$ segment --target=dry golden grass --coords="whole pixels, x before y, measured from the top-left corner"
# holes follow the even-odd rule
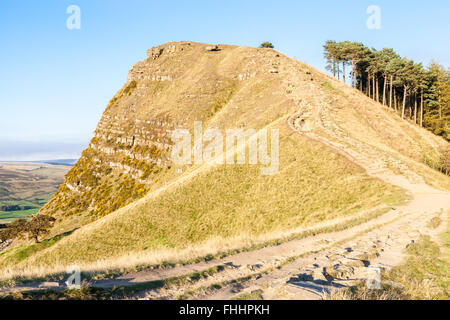
[[[363,169],[319,143],[302,138],[284,123],[287,117],[298,110],[300,103],[312,106],[312,110],[327,110],[331,128],[330,139],[339,133],[365,145],[366,149],[361,151],[373,150],[372,160],[397,159],[435,184],[450,189],[450,179],[421,164],[425,155],[433,161],[438,157],[437,151],[444,143],[442,139],[399,119],[357,91],[306,65],[271,50],[229,46],[214,54],[205,53],[203,44],[190,44],[191,48],[159,58],[150,71],[173,71],[174,82],[158,82],[147,80],[138,85],[139,96],[129,96],[108,111],[109,116],[120,116],[130,104],[136,105],[136,114],[147,120],[162,114],[168,114],[183,127],[191,128],[194,120],[204,120],[204,129],[214,127],[221,129],[244,128],[260,129],[275,124],[280,130],[280,172],[273,176],[261,176],[258,166],[184,166],[182,175],[176,174],[176,166],[160,175],[148,196],[101,219],[84,226],[49,247],[39,250],[19,261],[15,260],[16,248],[0,256],[0,280],[17,276],[40,276],[55,272],[64,272],[67,265],[77,264],[85,270],[104,270],[170,262],[181,262],[232,249],[248,247],[269,240],[277,239],[301,230],[367,213],[383,204],[390,204],[406,198],[404,192],[381,181],[367,176]],[[62,222],[57,226],[65,231],[88,221],[83,219]],[[274,63],[279,65],[279,74],[268,73]],[[238,75],[255,74],[244,81],[238,81]],[[398,169],[398,163],[392,163],[392,169]]]
[[[324,149],[319,143],[309,141],[293,133],[282,123],[280,127],[282,136],[280,143],[280,173],[273,176],[261,176],[258,166],[220,166],[199,174],[182,184],[156,196],[146,199],[80,229],[53,245],[19,262],[10,258],[13,252],[0,257],[2,265],[1,279],[19,274],[40,275],[53,271],[63,271],[67,265],[77,264],[86,268],[100,270],[142,264],[155,264],[167,261],[182,261],[205,255],[252,245],[256,243],[279,238],[292,231],[339,219],[355,216],[362,211],[384,204],[391,204],[405,197],[403,191],[367,176],[362,169],[342,157]],[[300,147],[303,154],[297,154]]]
[[[385,286],[379,290],[368,289],[364,284],[351,288],[339,289],[331,291],[329,294],[324,294],[322,298],[324,300],[405,300],[411,298],[403,293],[401,289],[395,287],[389,286]]]
[[[324,79],[325,83],[332,83],[334,89],[323,94],[323,101],[330,106],[329,111],[333,120],[333,126],[346,136],[365,145],[386,153],[390,157],[401,162],[436,186],[450,190],[450,179],[432,168],[439,166],[442,149],[449,145],[446,140],[407,120],[402,120],[396,113],[366,97],[364,94],[335,81]],[[393,164],[392,169],[398,168],[398,164]],[[366,150],[358,150],[364,152]]]

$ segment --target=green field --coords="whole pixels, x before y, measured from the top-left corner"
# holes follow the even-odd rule
[[[21,210],[11,211],[0,211],[0,223],[7,223],[19,218],[26,218],[38,212],[41,207],[48,202],[53,193],[48,193],[21,200],[6,200],[0,201],[0,208],[3,206],[20,206],[28,209]]]

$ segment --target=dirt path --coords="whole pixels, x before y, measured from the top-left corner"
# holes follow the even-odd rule
[[[362,230],[363,226],[342,232],[344,235],[340,242],[337,238],[330,237],[326,240],[339,244],[330,248],[300,258],[278,269],[263,275],[258,279],[253,279],[237,286],[233,285],[200,298],[223,299],[228,299],[239,293],[259,290],[265,299],[320,299],[323,292],[328,292],[332,289],[354,284],[359,281],[364,281],[375,274],[377,268],[388,269],[400,263],[403,257],[403,250],[411,243],[417,240],[423,234],[435,234],[441,230],[429,229],[427,225],[433,216],[442,215],[442,208],[448,205],[450,198],[448,194],[431,192],[416,194],[414,200],[406,206],[400,208],[376,221],[366,224],[366,231]],[[383,224],[383,220],[392,215],[399,216]],[[376,227],[375,222],[382,223]]]
[[[369,175],[409,191],[413,198],[410,203],[392,210],[387,214],[362,225],[337,233],[318,235],[315,243],[305,240],[297,242],[308,254],[278,268],[250,280],[229,285],[221,289],[195,296],[201,299],[228,299],[240,293],[249,293],[256,292],[265,299],[319,299],[324,293],[336,288],[352,285],[358,282],[373,278],[379,270],[392,268],[403,260],[405,248],[424,234],[434,237],[448,227],[445,222],[439,229],[431,229],[426,226],[434,216],[442,216],[450,211],[450,193],[433,188],[424,183],[422,178],[405,167],[401,168],[405,175],[397,175],[385,167],[390,154],[383,154],[358,141],[352,140],[346,135],[340,136],[323,125],[331,117],[321,107],[320,101],[315,97],[315,107],[302,105],[298,112],[288,119],[288,125],[300,134],[326,145],[353,162],[364,168]],[[318,130],[337,138],[332,141],[316,134]],[[327,249],[317,244],[327,242],[331,244]]]
[[[450,194],[430,187],[422,183],[412,183],[406,177],[385,173],[376,173],[378,177],[409,190],[414,197],[412,201],[368,222],[343,231],[321,234],[303,239],[291,241],[283,244],[229,257],[221,261],[207,263],[210,267],[216,263],[224,263],[228,268],[216,275],[181,288],[177,287],[153,290],[143,293],[138,297],[150,299],[174,298],[185,292],[194,291],[190,298],[201,299],[228,299],[240,293],[260,291],[265,299],[319,299],[323,293],[338,287],[351,285],[358,281],[365,280],[375,272],[374,267],[387,268],[397,265],[402,261],[403,251],[407,245],[417,240],[421,234],[435,234],[441,231],[426,227],[432,218],[438,215],[442,216],[450,207]],[[234,282],[219,289],[204,289],[219,283],[223,284],[250,276],[250,280]]]
[[[175,298],[188,293],[184,297],[200,299],[227,299],[242,293],[257,291],[266,299],[319,299],[322,293],[338,287],[351,285],[356,281],[367,279],[379,268],[389,268],[402,262],[404,248],[423,234],[434,235],[440,231],[426,227],[428,222],[437,215],[443,215],[450,210],[450,193],[438,190],[425,184],[420,176],[403,168],[407,173],[403,175],[397,175],[385,167],[390,154],[380,152],[361,142],[353,140],[344,134],[340,136],[326,126],[327,121],[332,121],[331,117],[321,105],[321,100],[315,99],[315,106],[300,104],[300,111],[288,118],[288,125],[300,134],[324,144],[365,169],[369,175],[405,189],[411,193],[413,200],[403,205],[391,209],[386,213],[359,225],[340,231],[320,234],[234,255],[221,259],[164,269],[143,270],[138,272],[125,274],[113,279],[91,281],[88,285],[105,289],[120,286],[128,286],[201,272],[213,267],[220,267],[218,272],[198,280],[186,281],[181,285],[173,285],[140,292],[134,298],[151,299],[162,299]],[[11,288],[1,288],[0,292],[58,289],[65,289],[57,283],[35,283]],[[315,132],[328,132],[336,138],[331,141]],[[340,223],[348,222],[342,219]],[[346,220],[356,219],[351,217]]]
[[[133,285],[199,272],[215,266],[221,266],[224,270],[205,279],[187,284],[182,287],[177,286],[146,291],[139,294],[137,298],[157,299],[174,298],[188,291],[198,290],[198,295],[194,294],[195,298],[227,299],[241,292],[262,290],[264,298],[287,298],[306,299],[319,298],[322,292],[331,288],[352,284],[352,281],[365,278],[371,266],[391,267],[401,261],[403,249],[422,234],[432,234],[438,232],[425,226],[435,215],[441,215],[450,206],[450,197],[448,193],[436,190],[424,184],[413,184],[407,179],[401,176],[389,176],[390,180],[407,189],[414,195],[414,199],[406,205],[393,209],[377,218],[343,231],[327,233],[287,242],[277,246],[272,246],[253,251],[240,253],[223,259],[166,269],[148,270],[126,274],[114,279],[94,281],[88,284],[95,287],[108,288]],[[11,288],[2,288],[2,292],[56,289],[65,287],[56,287],[54,283],[37,283]],[[225,283],[248,276],[254,277],[246,282],[226,286],[212,292],[197,289],[219,283]],[[332,274],[335,278],[330,283],[328,275]],[[295,261],[286,264],[290,259]],[[266,274],[260,272],[269,270]]]
[[[345,285],[350,285],[356,280],[366,279],[373,266],[387,268],[398,264],[402,258],[404,248],[410,243],[418,239],[421,234],[432,234],[438,232],[425,226],[435,215],[442,215],[450,206],[450,197],[449,193],[436,190],[422,183],[413,183],[405,177],[382,171],[373,175],[409,190],[415,199],[403,206],[393,209],[379,217],[357,226],[343,231],[321,234],[249,252],[240,253],[223,259],[166,269],[148,270],[126,274],[114,279],[94,281],[89,284],[95,287],[107,288],[132,285],[194,273],[216,266],[222,266],[223,270],[205,279],[186,284],[182,287],[175,286],[141,292],[136,298],[158,299],[173,298],[189,291],[194,291],[193,298],[208,299],[227,299],[240,293],[259,290],[266,299],[288,298],[293,299],[313,299],[320,298],[322,292]],[[50,283],[40,283],[0,290],[1,291],[19,291],[55,289],[62,288]],[[246,277],[253,277],[246,281],[224,286],[220,289],[210,290],[199,289],[219,283],[225,283]],[[286,264],[290,259],[295,261]]]

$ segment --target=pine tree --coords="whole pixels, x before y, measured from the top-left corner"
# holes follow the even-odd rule
[[[410,91],[414,81],[414,63],[413,61],[406,58],[402,58],[404,59],[401,59],[401,68],[399,69],[398,78],[399,76],[399,81],[403,87],[403,94],[402,111],[401,116],[403,120],[405,118],[405,114],[407,99],[410,93]]]
[[[377,49],[372,49],[372,53],[367,70],[370,78],[371,75],[372,89],[372,97],[375,101],[379,102],[379,93],[378,84],[379,74],[383,71],[381,61],[381,52],[376,50]]]
[[[390,60],[386,66],[386,73],[389,74],[390,78],[390,91],[389,108],[393,110],[393,106],[392,103],[396,104],[396,98],[393,96],[397,94],[394,87],[397,82],[397,78],[402,68],[403,67],[401,58],[397,56],[397,57],[394,58]],[[394,110],[397,110],[396,106]]]
[[[327,62],[326,69],[333,73],[333,76],[336,77],[337,69],[338,62],[337,57],[336,41],[329,40],[325,42],[324,49],[324,56]]]
[[[390,71],[389,64],[393,59],[399,58],[398,54],[396,54],[394,50],[390,48],[384,48],[379,52],[378,59],[378,66],[380,71],[383,78],[383,95],[382,102],[383,100],[383,105],[387,105],[386,92],[388,84],[388,79],[390,76],[391,88],[391,96],[392,94],[392,86],[393,76]]]
[[[336,52],[338,61],[342,64],[342,70],[343,82],[346,83],[346,76],[345,67],[348,63],[347,50],[347,46],[348,40],[347,42],[343,42],[337,43],[336,48]]]
[[[390,110],[399,111],[403,120],[407,116],[416,123],[450,140],[450,69],[446,69],[437,63],[432,63],[427,70],[420,64],[406,58],[402,58],[392,49],[385,48],[379,51],[365,47],[362,43],[346,41],[339,42],[328,40],[324,46],[324,55],[327,62],[327,69],[340,80],[341,68],[342,66],[343,81],[346,82],[346,66],[351,65],[350,80],[351,87],[357,87],[368,96],[384,105],[388,105]],[[382,90],[382,97],[380,100],[380,90]]]
[[[442,66],[436,62],[432,62],[429,67],[429,76],[428,80],[429,84],[425,95],[426,99],[426,103],[424,122],[424,126],[435,133],[435,134],[444,136],[446,139],[450,140],[450,70],[447,70]]]

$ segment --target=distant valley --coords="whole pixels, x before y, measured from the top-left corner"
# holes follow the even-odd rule
[[[31,162],[0,162],[0,223],[10,222],[15,219],[29,216],[36,213],[50,198],[58,189],[64,180],[64,176],[76,160],[72,159],[65,159],[63,160],[54,160]]]

